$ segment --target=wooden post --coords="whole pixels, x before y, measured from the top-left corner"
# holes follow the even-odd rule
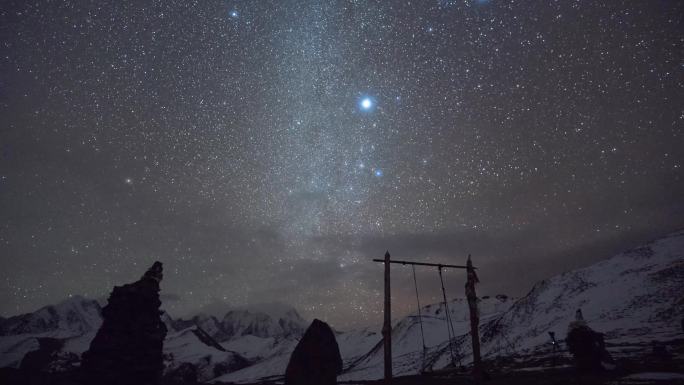
[[[384,266],[385,271],[384,278],[384,292],[385,296],[384,307],[384,322],[382,330],[384,350],[384,373],[385,383],[390,384],[392,380],[392,364],[391,341],[391,303],[390,280],[390,255],[388,251],[385,253]]]
[[[473,375],[476,385],[482,382],[482,370],[480,350],[479,325],[479,317],[477,305],[477,298],[475,288],[475,284],[479,282],[478,278],[473,267],[470,254],[467,261],[467,281],[465,287],[465,291],[469,306],[471,330],[473,359]]]

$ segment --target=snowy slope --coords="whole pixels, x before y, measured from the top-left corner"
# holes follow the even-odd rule
[[[242,383],[248,383],[270,378],[282,376],[285,372],[291,354],[299,340],[292,338],[282,339],[274,340],[267,355],[246,368],[218,377],[214,381]]]
[[[199,326],[219,342],[223,342],[243,336],[255,336],[265,338],[271,337],[278,338],[297,337],[302,335],[306,326],[306,322],[297,312],[294,308],[280,303],[263,304],[228,308],[223,317],[216,317],[212,315],[200,314],[186,320],[179,319],[172,322],[174,330],[181,330],[194,325]]]
[[[22,359],[23,359],[24,355],[30,351],[37,350],[39,347],[38,339],[30,335],[19,335],[15,336],[6,336],[0,337],[0,367],[11,367],[18,368]]]
[[[78,296],[74,296],[55,305],[46,306],[34,312],[7,318],[0,322],[0,336],[27,334],[40,335],[44,337],[64,338],[83,334],[92,331],[97,331],[101,324],[101,306],[95,301]]]
[[[341,380],[375,378],[382,377],[383,364],[382,337],[380,332],[370,328],[336,333],[336,337],[343,360],[346,373],[338,378]],[[420,366],[422,346],[419,321],[415,313],[397,321],[393,327],[393,355],[395,359],[395,374],[417,372]],[[284,373],[291,353],[296,345],[297,340],[288,340],[276,346],[279,352],[273,351],[271,356],[241,370],[219,377],[215,381],[242,383],[247,383],[281,377]],[[444,317],[445,313],[443,304],[426,305],[422,310],[422,317],[427,346],[440,351],[444,349],[447,338],[447,331]],[[449,303],[449,311],[453,318],[454,328],[457,334],[466,332],[468,327],[467,305],[463,299],[457,299]],[[481,313],[484,320],[487,316],[500,314],[514,302],[507,297],[501,296],[482,300],[481,305]],[[240,351],[238,348],[230,347],[235,350]]]
[[[684,316],[684,230],[585,268],[565,273],[537,283],[526,296],[518,300],[502,296],[484,297],[479,300],[482,349],[485,360],[515,356],[518,363],[531,362],[550,351],[548,332],[554,332],[562,346],[568,324],[578,308],[582,308],[585,319],[593,329],[605,333],[606,344],[613,355],[630,354],[649,347],[652,340],[671,341],[681,337],[681,321]],[[281,304],[267,304],[228,309],[223,318],[201,314],[186,320],[175,320],[165,313],[161,315],[169,330],[164,345],[168,374],[191,366],[201,380],[247,382],[282,376],[292,351],[308,324],[293,308]],[[38,338],[49,337],[63,340],[62,353],[80,354],[87,349],[101,322],[101,310],[97,302],[74,296],[56,305],[44,307],[33,313],[0,319],[0,366],[18,367],[25,353],[39,348]],[[416,313],[395,321],[393,328],[394,374],[401,375],[416,373],[423,367],[432,371],[451,365],[452,350],[448,342],[443,303],[424,306],[421,312],[427,352],[423,359],[420,324]],[[339,380],[382,378],[383,356],[379,327],[335,333],[346,369]],[[448,304],[456,337],[452,346],[457,365],[471,362],[468,309],[464,299],[455,299]]]
[[[419,373],[423,365],[426,369],[439,368],[451,363],[451,352],[453,348],[455,360],[461,355],[465,354],[465,348],[456,343],[449,347],[445,305],[442,303],[423,306],[420,319],[417,312],[411,314],[395,323],[392,330],[393,374],[400,375]],[[343,380],[374,379],[383,377],[384,354],[380,335],[376,335],[377,344],[364,356],[347,364],[345,372],[339,379]],[[488,297],[479,300],[480,317],[482,323],[499,316],[513,304],[515,300],[503,295]],[[455,335],[460,336],[469,332],[470,325],[467,300],[459,298],[449,302],[448,307]],[[422,333],[425,338],[426,354],[424,360],[422,349]],[[423,331],[421,334],[420,323],[422,318]]]
[[[268,343],[258,337],[249,336],[249,338],[232,341],[223,345],[242,353],[241,347],[252,343],[256,345],[262,343],[267,355],[250,366],[217,378],[214,381],[242,383],[251,383],[269,379],[283,377],[291,354],[298,342],[298,338],[268,339]],[[366,329],[344,332],[336,332],[336,338],[345,364],[358,359],[382,340],[380,334]]]
[[[588,323],[594,330],[605,333],[606,344],[614,356],[633,354],[641,349],[650,349],[649,343],[654,340],[671,341],[681,337],[681,321],[684,316],[684,232],[678,232],[585,268],[571,271],[537,283],[527,295],[515,302],[508,300],[498,303],[492,299],[480,301],[480,332],[484,359],[515,356],[522,361],[548,354],[551,348],[548,332],[555,332],[558,340],[564,339],[568,325],[574,318],[576,309],[581,308]],[[393,370],[396,375],[418,373],[422,359],[419,348],[411,348],[420,345],[419,325],[415,321],[415,315],[411,315],[393,327]],[[441,369],[451,364],[451,356],[446,331],[436,310],[432,311],[425,309],[424,327],[428,349],[426,362],[427,370]],[[378,345],[368,356],[348,369],[341,379],[373,379],[382,377],[382,346]],[[473,361],[468,332],[467,309],[463,304],[455,303],[449,307],[453,315],[458,344],[463,365]]]
[[[263,361],[276,356],[288,356],[307,324],[292,307],[280,304],[267,304],[228,309],[225,317],[221,320],[214,316],[199,314],[187,320],[175,320],[164,311],[161,316],[168,330],[164,344],[165,374],[186,373],[190,363],[199,380],[204,381],[242,368],[252,363]],[[0,320],[0,367],[18,367],[25,354],[39,348],[39,338],[51,337],[61,340],[63,345],[55,359],[73,353],[77,359],[87,350],[102,322],[100,305],[95,301],[76,296],[56,305],[43,307],[38,311]],[[64,370],[56,365],[51,369]]]
[[[226,332],[221,322],[215,316],[204,314],[198,314],[187,320],[180,319],[172,321],[173,329],[174,330],[178,331],[186,329],[190,327],[197,326],[208,333],[214,339],[219,342],[230,338],[232,336]]]
[[[537,283],[529,293],[498,319],[483,325],[482,341],[485,354],[491,356],[499,354],[505,345],[514,345],[518,353],[530,352],[549,343],[548,331],[555,332],[560,338],[564,338],[568,324],[574,317],[575,311],[581,307],[585,319],[593,329],[605,333],[606,342],[610,344],[627,343],[642,343],[654,340],[668,341],[681,336],[681,322],[684,312],[684,232],[678,232],[638,248],[617,255],[609,259],[585,268],[565,273]]]
[[[305,320],[292,308],[286,305],[274,303],[235,308],[226,313],[222,321],[223,328],[233,338],[245,335],[249,335],[261,337],[298,337],[302,335],[307,324]]]
[[[289,341],[272,337],[262,337],[251,335],[243,335],[232,339],[221,344],[225,349],[237,352],[244,356],[246,358],[254,362],[267,358],[277,353],[284,342]]]
[[[194,324],[199,326],[218,342],[222,348],[237,355],[242,359],[249,361],[250,366],[240,370],[239,364],[231,367],[230,373],[221,377],[214,370],[215,377],[228,378],[235,372],[239,373],[236,378],[262,378],[272,373],[278,375],[284,372],[287,361],[298,340],[303,334],[307,323],[297,312],[294,308],[280,303],[272,303],[230,308],[220,322],[215,316],[199,315],[194,317],[190,320],[182,320],[174,321],[175,328]],[[179,356],[182,362],[190,362],[197,365],[197,360]],[[169,367],[176,367],[179,365],[169,365]]]
[[[251,383],[283,376],[293,350],[297,346],[298,338],[266,339],[252,336],[246,336],[222,345],[244,354],[250,354],[244,350],[248,345],[255,346],[262,344],[263,356],[252,365],[241,370],[216,378],[214,381],[242,383]],[[358,359],[380,342],[382,338],[379,332],[372,331],[368,328],[346,332],[335,332],[335,337],[339,346],[345,365]],[[248,349],[253,352],[253,348]]]
[[[208,336],[201,336],[202,330],[195,327],[191,327],[184,330],[168,334],[164,342],[165,368],[165,373],[172,373],[182,365],[188,363],[194,365],[197,372],[197,381],[205,381],[214,378],[225,373],[233,371],[249,365],[248,361],[236,352],[229,351],[222,348],[213,340],[207,341]]]
[[[366,328],[358,330],[353,330],[346,332],[336,332],[336,337],[345,368],[351,365],[374,348],[382,340],[382,336],[380,332],[370,328]]]
[[[73,353],[78,356],[89,347],[90,342],[102,323],[100,305],[95,300],[89,300],[79,296],[75,296],[57,304],[44,307],[34,312],[7,318],[0,323],[0,367],[18,367],[26,353],[38,349],[39,345],[38,338],[55,338],[64,340],[64,345],[60,351]]]
[[[550,351],[548,331],[554,332],[562,345],[568,323],[574,319],[576,309],[582,308],[585,318],[591,327],[605,334],[606,341],[614,356],[619,355],[618,348],[626,346],[633,354],[653,340],[670,341],[681,337],[681,320],[684,315],[684,232],[679,232],[585,268],[571,271],[537,283],[526,296],[518,300],[502,296],[481,298],[479,302],[482,351],[485,359],[514,356],[521,359],[538,358],[539,354]],[[424,330],[427,350],[423,361],[420,326],[416,313],[395,322],[393,329],[394,375],[415,374],[424,365],[427,370],[436,370],[452,365],[451,351],[448,341],[443,304],[434,304],[422,308]],[[336,334],[345,365],[345,371],[338,380],[375,379],[383,376],[383,352],[379,331],[361,330]],[[452,345],[457,365],[471,363],[468,309],[464,299],[457,299],[448,304],[456,336]],[[248,382],[262,378],[273,378],[283,375],[290,353],[285,348],[282,355],[275,355],[239,371],[217,378],[221,381]]]

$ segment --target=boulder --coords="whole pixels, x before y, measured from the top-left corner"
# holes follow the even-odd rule
[[[569,324],[566,342],[568,349],[574,358],[577,369],[581,371],[595,371],[604,369],[604,365],[609,366],[613,365],[612,359],[606,350],[604,341],[603,334],[595,331],[589,327],[583,317],[581,310],[577,310],[576,315],[576,320]]]
[[[315,319],[308,328],[294,350],[291,356],[286,370],[285,379],[285,385],[327,385],[336,384],[337,376],[342,370],[342,361],[338,345],[333,332],[329,325],[317,319]]]

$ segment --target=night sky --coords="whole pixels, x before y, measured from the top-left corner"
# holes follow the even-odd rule
[[[534,1],[521,0],[395,1],[2,1],[0,22],[0,314],[7,317],[76,295],[105,298],[112,286],[137,280],[155,259],[164,262],[163,304],[175,317],[222,303],[238,305],[277,301],[294,305],[306,318],[324,318],[338,328],[378,324],[382,313],[382,265],[370,262],[388,250],[398,259],[462,264],[470,252],[480,271],[479,294],[524,295],[538,279],[588,264],[684,226],[684,2],[678,0]],[[409,267],[393,266],[395,316],[416,308]],[[440,300],[437,270],[420,268],[417,275],[423,304]],[[464,272],[446,271],[448,296],[463,296]]]

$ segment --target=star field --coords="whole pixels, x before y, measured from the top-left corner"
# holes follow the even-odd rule
[[[470,252],[480,269],[481,294],[522,295],[537,280],[585,264],[684,226],[683,3],[676,1],[337,1],[206,1],[9,1],[0,12],[0,149],[0,315],[25,312],[74,294],[102,297],[115,285],[134,280],[156,259],[165,263],[164,307],[176,316],[219,302],[238,304],[279,301],[295,305],[306,317],[327,319],[338,327],[378,324],[382,307],[382,268],[369,261],[389,251],[399,259],[462,263]],[[393,292],[397,316],[415,307],[409,269],[396,268]],[[435,271],[421,270],[418,276],[425,303],[440,300]],[[450,296],[462,296],[463,274],[447,271]]]

